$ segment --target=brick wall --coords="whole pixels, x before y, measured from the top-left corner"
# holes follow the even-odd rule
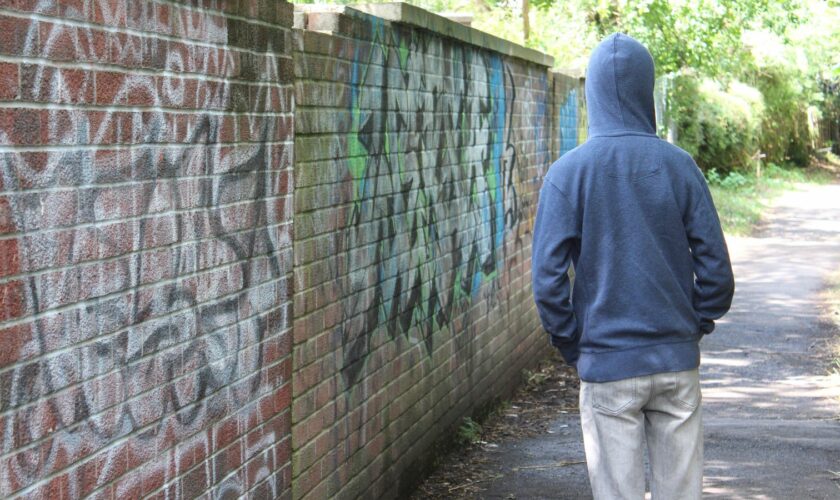
[[[130,498],[148,495],[190,498],[204,492],[216,495],[288,496],[290,491],[291,305],[291,162],[293,103],[291,48],[292,5],[274,0],[232,1],[32,0],[0,2],[0,340],[0,496]]]
[[[551,141],[551,155],[554,160],[586,140],[587,127],[582,79],[552,71],[550,75],[552,84],[551,106],[553,123]]]
[[[532,366],[550,351],[536,314],[530,287],[531,229],[542,176],[553,159],[551,147],[556,134],[564,151],[577,144],[577,79],[551,78],[544,56],[488,37],[470,40],[477,32],[404,5],[363,7],[374,16],[351,9],[299,9],[295,39],[296,116],[295,133],[295,293],[293,401],[292,405],[293,491],[294,498],[377,498],[405,493],[435,443],[465,416],[493,399],[506,395],[520,382],[520,369]],[[554,116],[564,130],[554,129]]]
[[[279,0],[0,0],[0,496],[64,498],[207,497],[303,498],[395,496],[406,491],[434,448],[464,416],[507,394],[520,382],[520,371],[551,351],[535,313],[530,287],[530,242],[538,189],[549,163],[580,140],[582,94],[579,80],[550,72],[551,58],[401,3],[356,8],[295,6]]]

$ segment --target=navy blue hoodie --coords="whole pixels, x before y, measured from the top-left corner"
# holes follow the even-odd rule
[[[710,192],[701,171],[688,153],[656,136],[653,95],[654,63],[646,48],[628,35],[612,34],[593,50],[587,71],[585,90],[590,135],[585,143],[568,152],[550,166],[541,189],[534,231],[532,261],[533,290],[542,325],[567,362],[576,365],[581,380],[600,382],[656,373],[693,369],[699,365],[699,338],[713,330],[715,321],[729,310],[734,290],[734,281],[727,249]],[[573,298],[568,273],[571,262],[575,273]]]

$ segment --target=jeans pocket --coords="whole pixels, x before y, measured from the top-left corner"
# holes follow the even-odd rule
[[[672,373],[671,385],[669,393],[670,399],[673,403],[688,410],[695,410],[699,405],[702,399],[699,381],[699,374],[697,369]]]
[[[592,384],[592,407],[610,414],[617,415],[628,408],[636,401],[637,395],[637,378],[629,378],[622,380]]]

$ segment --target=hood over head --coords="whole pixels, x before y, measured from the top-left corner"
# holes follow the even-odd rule
[[[590,136],[628,132],[655,134],[656,128],[653,94],[655,77],[654,62],[649,52],[640,42],[629,36],[622,33],[614,33],[605,38],[592,52],[586,74],[585,93]]]

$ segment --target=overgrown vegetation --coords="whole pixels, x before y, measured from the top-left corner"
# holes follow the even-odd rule
[[[483,487],[489,482],[499,478],[499,470],[493,463],[500,449],[506,446],[509,440],[527,438],[546,435],[559,414],[576,413],[577,407],[579,381],[575,370],[564,363],[557,349],[549,349],[550,354],[539,362],[533,369],[523,369],[520,374],[522,382],[509,399],[494,398],[476,411],[469,417],[460,420],[448,435],[442,438],[431,461],[423,471],[418,470],[417,479],[429,475],[408,498],[415,500],[431,498],[480,498]]]
[[[462,421],[455,438],[456,442],[462,445],[467,445],[477,443],[480,439],[482,430],[481,425],[470,417],[464,417]]]
[[[719,81],[706,77],[700,77],[694,72],[685,72],[669,79],[667,88],[669,97],[669,116],[677,125],[677,143],[693,156],[698,165],[706,172],[717,171],[746,170],[759,159],[757,153],[760,149],[762,119],[766,110],[761,93],[756,89],[737,81],[731,81],[725,86]]]
[[[750,170],[758,159],[784,166],[806,166],[818,144],[820,118],[838,116],[837,93],[831,83],[840,79],[840,9],[837,3],[817,0],[744,0],[710,1],[653,0],[627,1],[592,0],[581,2],[590,10],[596,32],[601,36],[613,31],[623,31],[636,37],[649,47],[657,65],[666,111],[660,122],[662,133],[670,127],[677,144],[693,154],[702,169],[722,172]]]
[[[839,138],[825,137],[818,143],[818,122],[825,117],[840,117],[840,15],[840,3],[836,0],[409,0],[413,4],[440,13],[472,14],[473,27],[553,55],[557,67],[582,75],[591,50],[605,35],[619,30],[638,39],[649,48],[655,60],[658,76],[668,84],[663,85],[666,114],[660,118],[660,131],[665,135],[668,121],[674,122],[669,131],[679,145],[696,156],[701,169],[722,172],[750,170],[757,159],[785,166],[806,166],[816,147],[825,147]],[[360,3],[353,0],[325,0],[329,3]],[[321,0],[295,0],[308,3]]]
[[[706,172],[706,177],[725,232],[732,235],[748,235],[758,222],[763,211],[775,196],[786,190],[793,189],[796,183],[822,183],[829,182],[835,177],[828,171],[817,169],[808,169],[784,168],[772,163],[761,170],[761,175],[757,176],[755,171],[733,172],[721,174],[715,169],[711,169]]]

